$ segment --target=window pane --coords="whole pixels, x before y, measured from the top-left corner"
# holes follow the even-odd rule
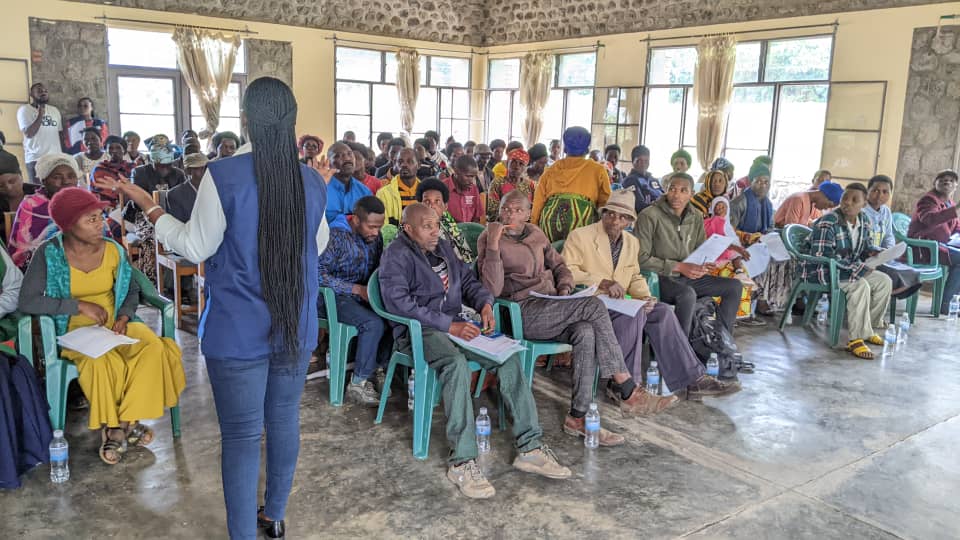
[[[166,134],[171,137],[176,134],[175,120],[173,115],[128,114],[121,113],[120,118],[120,132],[129,131],[135,131],[141,134],[142,140],[155,134]],[[146,150],[142,141],[140,150]]]
[[[646,107],[646,115],[644,137],[644,143],[651,150],[651,167],[655,174],[663,174],[670,170],[670,156],[675,152],[679,145],[680,137],[683,94],[683,90],[679,88],[651,88],[648,93]]]
[[[463,142],[470,138],[469,131],[469,120],[452,120],[449,134],[453,136],[456,141]]]
[[[108,51],[109,63],[113,65],[123,65],[177,69],[177,51],[171,33],[108,28]]]
[[[245,45],[242,40],[240,46],[237,51],[235,63],[233,73],[238,74],[242,74],[246,72],[245,65],[246,60],[245,55]]]
[[[557,87],[585,86],[594,86],[595,75],[596,53],[580,53],[578,54],[566,54],[558,56],[557,77]]]
[[[470,90],[453,90],[453,102],[452,117],[462,119],[470,119]]]
[[[440,89],[440,106],[439,110],[441,118],[450,118],[452,115],[452,89]]]
[[[487,140],[500,139],[507,140],[509,137],[511,95],[511,91],[491,91],[489,95],[487,111]]]
[[[363,83],[336,82],[336,112],[339,114],[369,114],[370,110],[369,95],[369,84]]]
[[[614,144],[616,141],[616,132],[617,130],[615,125],[599,124],[593,124],[591,132],[592,136],[591,141],[591,149],[598,149],[602,151],[608,144]]]
[[[618,121],[619,103],[619,98],[620,92],[619,88],[607,88],[603,89],[599,88],[595,91],[593,116],[596,122],[606,124],[614,124]]]
[[[747,175],[754,159],[761,155],[766,155],[769,153],[767,147],[754,149],[726,149],[723,154],[725,158],[731,162],[734,166],[734,181]]]
[[[824,37],[777,41],[769,41],[764,80],[770,82],[784,81],[827,80],[829,75],[833,38],[828,36]]]
[[[337,131],[336,136],[339,137],[346,131],[354,131],[358,142],[370,141],[370,126],[369,128],[370,117],[363,115],[351,115],[337,114],[336,119],[336,127]]]
[[[392,85],[378,85],[372,85],[373,98],[372,117],[373,127],[374,131],[379,132],[384,131],[395,133],[401,131],[401,125],[400,112],[396,87]]]
[[[686,104],[685,123],[683,129],[683,146],[696,146],[697,142],[697,130],[699,114],[697,108],[693,102],[693,90],[687,90]]]
[[[623,170],[628,171],[632,168],[630,156],[631,149],[639,143],[639,126],[621,126],[618,130],[616,143],[621,146],[621,161]]]
[[[693,84],[694,70],[697,57],[696,49],[692,47],[685,47],[681,48],[661,48],[652,50],[650,60],[650,71],[648,75],[649,84]]]
[[[776,145],[773,156],[774,162],[774,192],[775,200],[778,204],[788,194],[808,187],[811,176],[820,166],[827,101],[828,85],[798,85],[784,86],[781,91],[776,132]]]
[[[226,118],[222,117],[221,116],[217,132],[230,131],[240,136],[240,118]],[[199,133],[206,126],[206,122],[202,116],[191,116],[191,129]],[[206,149],[209,144],[209,138],[207,139],[200,139],[202,149]],[[216,150],[211,148],[211,151]]]
[[[704,172],[699,162],[697,155],[697,150],[696,146],[683,145],[683,149],[690,153],[692,161],[688,170],[687,173],[692,176],[698,188],[700,187],[700,178]],[[668,167],[668,172],[673,170],[669,167]]]
[[[497,88],[519,88],[520,72],[520,58],[511,58],[509,59],[494,59],[489,62],[489,68],[488,87],[492,89]]]
[[[625,88],[620,90],[620,101],[618,115],[618,120],[620,124],[631,124],[638,125],[640,122],[640,115],[642,107],[643,93],[643,88]]]
[[[380,82],[381,78],[381,70],[382,52],[371,50],[336,47],[336,79],[343,79]]]
[[[774,87],[770,86],[759,86],[757,87],[738,87],[734,89],[728,118],[726,142],[726,147],[734,149],[761,149],[765,152],[768,147],[773,108]]]
[[[567,90],[567,99],[565,128],[575,126],[580,126],[589,129],[592,119],[593,89]]]
[[[543,114],[544,123],[541,132],[540,143],[549,144],[550,139],[561,139],[563,128],[563,107],[564,91],[557,89],[552,90]],[[522,116],[518,125],[522,128]],[[518,130],[517,135],[522,132]],[[532,147],[532,144],[527,145]]]
[[[240,118],[240,83],[230,83],[222,99],[219,111],[221,120],[227,117]],[[189,91],[190,99],[190,113],[194,116],[202,117],[202,112],[195,95],[192,90]]]
[[[388,51],[384,53],[385,67],[385,82],[396,84],[397,63],[396,58],[396,53],[392,51]],[[420,70],[420,81],[421,85],[427,85],[426,57],[425,55],[421,55],[418,62]]]
[[[741,83],[757,82],[759,78],[761,42],[752,42],[750,43],[741,43],[736,45],[736,55],[734,79],[734,84]]]
[[[460,87],[464,88],[469,86],[470,70],[470,60],[463,58],[457,58],[432,56],[430,62],[430,71],[429,84],[432,86],[447,86]]]
[[[414,133],[421,134],[429,130],[437,130],[437,116],[438,98],[436,89],[425,88],[421,88],[419,94],[415,112]],[[441,134],[442,141],[447,134]]]
[[[511,120],[512,124],[512,128],[510,140],[523,140],[523,127],[525,116],[525,110],[521,105],[519,92],[513,92],[513,116]],[[541,129],[541,133],[545,133],[547,122],[545,118],[544,123],[544,127]],[[526,146],[533,146],[531,144]]]
[[[167,78],[117,77],[119,109],[120,113],[168,114],[173,115],[175,111],[174,106],[174,90],[173,79]]]

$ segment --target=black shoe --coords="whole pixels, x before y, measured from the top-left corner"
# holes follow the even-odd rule
[[[284,520],[274,521],[260,517],[264,510],[264,506],[259,506],[257,514],[257,520],[258,528],[262,529],[265,535],[270,538],[285,538],[285,524]]]
[[[755,370],[755,364],[751,362],[744,361],[740,361],[735,363],[735,367],[739,373],[748,374],[753,374]]]

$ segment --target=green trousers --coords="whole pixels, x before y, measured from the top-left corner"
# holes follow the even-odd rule
[[[471,392],[471,374],[467,359],[462,351],[450,340],[445,332],[423,327],[423,344],[425,359],[430,367],[437,371],[446,418],[446,433],[450,447],[449,464],[454,465],[478,458],[475,419]],[[526,384],[521,365],[520,354],[515,354],[500,366],[490,360],[473,358],[481,365],[497,373],[500,395],[513,418],[512,431],[517,449],[522,453],[540,448],[542,433],[532,392]],[[397,349],[407,354],[411,354],[410,340],[407,334],[397,340]]]

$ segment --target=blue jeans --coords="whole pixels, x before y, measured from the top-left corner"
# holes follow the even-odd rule
[[[940,259],[940,264],[949,266],[948,274],[944,290],[944,292],[940,308],[941,314],[948,314],[949,308],[949,304],[955,294],[960,294],[960,250],[950,246],[945,246],[948,254],[947,260]]]
[[[305,350],[292,357],[275,355],[252,359],[218,358],[206,357],[206,364],[213,392],[221,433],[221,470],[229,534],[231,539],[255,539],[257,534],[256,518],[261,436],[266,428],[267,464],[266,468],[265,515],[274,520],[283,519],[299,453],[299,408],[310,352]]]
[[[356,327],[358,331],[353,373],[354,380],[362,381],[371,377],[378,366],[386,366],[392,347],[392,336],[386,332],[386,322],[373,311],[371,307],[351,295],[335,294],[337,314],[341,322]],[[321,317],[325,317],[325,308],[322,299],[319,307]]]

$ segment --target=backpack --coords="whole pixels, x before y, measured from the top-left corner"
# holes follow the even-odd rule
[[[719,376],[724,379],[737,377],[736,358],[738,351],[731,334],[716,317],[716,307],[711,297],[700,298],[696,301],[689,340],[694,351],[702,363],[706,364],[712,352],[717,354],[720,369]]]

